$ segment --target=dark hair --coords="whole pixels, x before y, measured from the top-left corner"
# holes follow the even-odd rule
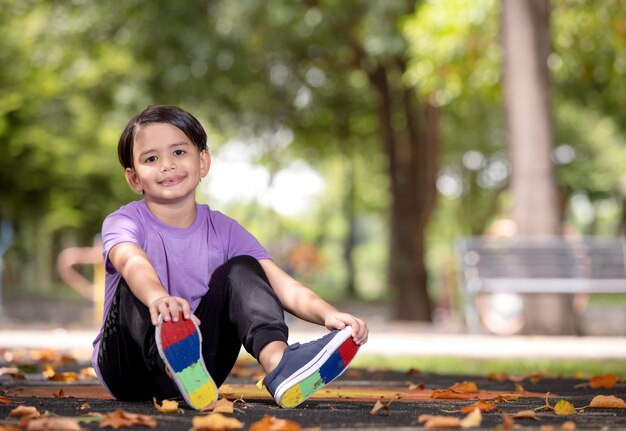
[[[199,121],[192,115],[184,110],[175,106],[161,105],[154,105],[148,107],[142,112],[132,118],[123,131],[118,142],[118,157],[120,162],[124,168],[133,168],[133,144],[135,136],[139,128],[143,125],[153,123],[166,123],[178,128],[192,141],[199,151],[208,150],[206,133]]]

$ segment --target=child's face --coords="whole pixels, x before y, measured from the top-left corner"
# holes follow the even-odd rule
[[[200,152],[187,136],[179,129],[167,123],[151,123],[140,128],[136,133],[133,145],[133,162],[134,168],[126,168],[125,173],[126,179],[131,188],[139,193],[143,192],[146,200],[163,203],[176,202],[185,199],[195,200],[194,191],[201,179],[207,175],[210,167],[210,157],[207,151]]]

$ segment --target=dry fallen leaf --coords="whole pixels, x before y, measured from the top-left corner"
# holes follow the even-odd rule
[[[456,417],[450,416],[443,416],[423,414],[418,417],[418,423],[423,423],[425,429],[442,428],[461,428],[461,419]]]
[[[91,408],[90,404],[86,403],[84,403],[80,406],[80,410],[84,410],[91,409]]]
[[[14,417],[21,417],[26,416],[39,417],[40,415],[39,411],[35,407],[29,406],[19,406],[9,412],[9,416]]]
[[[617,383],[619,379],[617,375],[613,374],[608,374],[604,375],[594,376],[588,381],[589,388],[610,388],[614,387]]]
[[[474,382],[468,381],[464,381],[466,382],[456,383],[448,389],[460,393],[471,393],[471,394],[480,392],[479,391],[477,386]]]
[[[450,390],[449,388],[445,390],[434,390],[431,395],[431,398],[438,399],[446,399],[463,400],[467,400],[475,398],[473,394],[462,393]]]
[[[163,400],[161,404],[158,403],[157,399],[153,397],[153,404],[157,410],[161,413],[167,414],[174,413],[183,413],[183,410],[179,406],[179,402],[172,400]]]
[[[157,421],[149,416],[127,412],[122,409],[119,409],[106,415],[100,422],[100,427],[111,427],[115,429],[123,427],[140,426],[144,426],[154,428],[157,426]]]
[[[201,409],[202,412],[208,412],[221,413],[232,414],[234,411],[234,403],[225,398],[222,398],[218,400],[213,402]]]
[[[59,391],[55,392],[53,392],[53,396],[56,398],[61,398],[65,397],[65,393],[63,389],[61,388]]]
[[[556,403],[556,404],[553,409],[555,414],[560,415],[570,415],[578,413],[572,403],[566,400],[561,400]]]
[[[523,410],[513,414],[512,418],[517,419],[530,419],[539,420],[534,410]]]
[[[576,424],[572,421],[567,421],[563,423],[560,428],[562,430],[568,431],[572,431],[576,429]]]
[[[254,423],[250,426],[249,431],[297,431],[301,430],[301,426],[296,422],[290,420],[280,419],[275,417],[269,416],[264,416],[261,420]]]
[[[525,393],[525,389],[524,388],[521,384],[517,383],[515,385],[515,393],[518,394],[523,394]]]
[[[496,398],[496,402],[511,402],[519,400],[521,396],[520,394],[498,394]]]
[[[11,402],[12,401],[8,398],[4,396],[0,396],[0,404],[10,404]]]
[[[482,414],[480,409],[477,408],[470,412],[467,416],[461,420],[461,428],[472,428],[479,427],[482,422]]]
[[[70,418],[58,417],[42,417],[40,418],[36,418],[29,421],[25,431],[79,431],[82,429],[78,423]]]
[[[376,415],[378,412],[382,410],[385,415],[389,415],[390,413],[390,409],[389,405],[391,404],[391,401],[387,403],[383,403],[382,400],[377,400],[374,406],[370,412],[371,415]]]
[[[217,431],[237,429],[243,428],[244,424],[238,420],[234,418],[227,417],[219,413],[212,413],[206,416],[194,416],[192,419],[192,427],[189,431]]]
[[[78,380],[78,374],[74,372],[70,372],[54,373],[53,369],[52,374],[47,374],[48,380],[52,381],[73,382]]]
[[[602,395],[595,396],[587,407],[592,408],[615,408],[622,409],[626,408],[626,403],[623,399],[610,395],[608,396]]]
[[[500,372],[492,372],[487,375],[487,379],[489,380],[501,382],[507,381],[511,380],[510,376],[506,373]]]
[[[467,414],[473,412],[476,408],[483,412],[488,412],[496,409],[497,407],[495,403],[490,401],[480,400],[479,401],[471,405],[466,406],[461,409],[462,413]]]
[[[22,428],[11,425],[0,425],[0,431],[22,431]]]
[[[514,421],[512,417],[508,414],[504,413],[503,415],[502,413],[502,422],[503,420],[502,428],[506,431],[511,429],[514,425]]]

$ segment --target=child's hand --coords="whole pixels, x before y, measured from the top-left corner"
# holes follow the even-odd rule
[[[152,324],[157,325],[159,315],[162,316],[163,321],[178,321],[181,310],[185,320],[192,318],[189,302],[182,298],[173,296],[163,296],[150,303],[149,308]]]
[[[342,329],[348,326],[352,326],[352,335],[354,342],[358,345],[362,345],[366,343],[368,338],[368,332],[367,324],[362,320],[350,314],[338,312],[339,313],[334,313],[326,317],[324,324],[327,329],[331,330],[338,329]]]

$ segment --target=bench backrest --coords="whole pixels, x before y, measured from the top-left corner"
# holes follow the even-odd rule
[[[511,238],[471,237],[458,240],[457,249],[464,287],[474,293],[504,291],[516,293],[603,293],[626,292],[626,270],[623,239],[591,237],[575,238],[554,237],[546,238]]]

